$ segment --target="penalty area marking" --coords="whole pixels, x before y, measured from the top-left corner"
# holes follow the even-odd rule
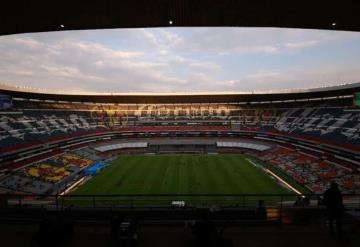
[[[296,189],[284,180],[268,169],[264,167],[261,168],[266,172],[270,174],[276,179],[280,182],[284,184],[286,187],[294,192],[299,195],[302,195],[302,193]],[[245,159],[248,161],[253,165],[256,167],[259,167],[259,165],[255,163],[251,160],[249,159]]]

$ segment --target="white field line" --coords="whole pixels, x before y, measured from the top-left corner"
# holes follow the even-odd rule
[[[77,181],[69,187],[63,192],[60,194],[59,194],[60,196],[65,195],[80,184],[80,183],[84,181],[85,177],[83,177]]]
[[[303,194],[288,183],[274,173],[268,169],[264,167],[261,168],[265,170],[264,171],[270,174],[275,178],[282,183],[288,188],[296,193],[300,195],[301,195]],[[247,159],[251,164],[257,167],[259,167],[258,165],[251,160],[249,159]]]

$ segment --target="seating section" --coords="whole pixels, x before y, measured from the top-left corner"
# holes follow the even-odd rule
[[[30,177],[45,180],[43,181],[54,183],[61,181],[70,175],[71,173],[68,171],[63,167],[59,168],[46,163],[41,163],[34,166],[29,167],[24,170],[24,175]]]
[[[74,133],[82,132],[86,132],[90,130],[103,130],[107,128],[104,122],[96,116],[92,116],[91,114],[82,112],[60,112],[47,111],[43,112],[39,111],[23,111],[25,112],[0,113],[0,147],[11,145],[19,144],[25,141],[34,141],[45,140],[51,137],[68,136]]]
[[[264,151],[269,149],[270,147],[270,146],[258,144],[251,143],[245,142],[216,142],[216,146],[218,147],[233,148],[242,148],[255,150],[260,151]]]
[[[55,158],[55,161],[59,162],[60,164],[65,166],[66,167],[70,168],[74,166],[81,169],[93,163],[93,160],[88,159],[86,158],[82,158],[77,155],[73,154],[66,154]]]
[[[351,142],[355,144],[360,144],[360,110],[352,110],[341,108],[321,108],[323,107],[315,108],[302,108],[288,109],[285,111],[280,112],[275,116],[272,117],[269,121],[260,123],[264,129],[274,130],[290,134],[307,135],[316,136],[330,140],[334,140]]]
[[[96,150],[100,152],[104,152],[121,149],[136,148],[144,148],[148,147],[148,143],[146,142],[133,142],[129,143],[121,143],[109,145],[103,145],[93,148]]]
[[[83,104],[77,103],[60,103],[28,102],[14,101],[15,107],[10,111],[0,112],[0,148],[32,141],[43,141],[55,137],[64,137],[87,132],[138,126],[176,126],[185,125],[189,126],[224,125],[230,126],[235,130],[252,130],[270,132],[274,131],[286,134],[316,137],[326,140],[335,140],[339,142],[347,142],[356,145],[360,145],[360,110],[353,109],[345,106],[339,101],[338,105],[334,104],[297,104],[293,106],[286,104],[269,105],[263,108],[249,105],[223,104],[214,104],[204,105],[198,104],[185,105],[181,104],[167,105],[158,104],[146,105]]]
[[[337,104],[335,99],[331,104],[326,103],[297,103],[266,105],[262,107],[249,105],[229,104],[179,104],[165,105],[159,104],[145,105],[87,104],[77,103],[25,102],[14,100],[14,105],[12,109],[0,112],[0,152],[10,147],[17,148],[21,145],[44,142],[58,138],[68,138],[94,132],[101,132],[109,130],[138,131],[151,132],[156,130],[161,132],[174,131],[180,132],[189,131],[214,131],[233,130],[277,133],[309,139],[314,138],[328,143],[347,144],[360,147],[360,110],[352,108],[341,103]],[[249,148],[264,151],[261,158],[287,174],[314,192],[321,193],[328,185],[330,181],[338,181],[344,191],[349,193],[360,192],[360,183],[357,168],[352,167],[352,161],[346,160],[340,160],[334,156],[325,158],[312,154],[308,147],[308,153],[302,153],[293,149],[279,147],[272,151],[268,151],[269,147],[260,145],[236,142],[218,142],[217,146],[228,147]],[[146,143],[126,143],[124,144],[99,146],[98,150],[90,149],[82,149],[63,154],[31,165],[16,171],[11,175],[0,178],[0,187],[12,190],[35,193],[55,193],[65,187],[83,170],[101,159],[97,156],[97,152],[126,148],[141,147],[147,147]],[[62,153],[63,149],[55,149],[46,152]],[[20,165],[13,168],[24,166]]]
[[[12,190],[37,194],[45,194],[56,193],[63,190],[68,184],[72,184],[82,170],[93,164],[95,161],[101,159],[90,151],[85,149],[63,154],[29,166],[23,168],[14,172],[10,175],[3,177],[0,181],[0,187],[7,189]],[[87,153],[92,153],[94,160],[88,158]]]
[[[338,164],[328,160],[324,160],[320,157],[283,147],[278,147],[270,152],[267,152],[261,155],[261,159],[273,165],[277,169],[285,173],[301,184],[307,187],[311,191],[317,193],[321,193],[329,186],[330,182],[335,181],[340,185],[343,192],[346,193],[360,193],[360,180],[359,171],[356,169],[352,169]]]

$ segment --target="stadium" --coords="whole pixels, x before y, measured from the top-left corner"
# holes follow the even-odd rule
[[[91,195],[109,195],[104,199],[96,198],[96,206],[113,206],[118,203],[117,194],[125,205],[133,204],[150,205],[158,203],[168,205],[176,201],[183,201],[190,205],[212,205],[214,201],[226,205],[241,204],[248,205],[255,204],[262,194],[283,194],[283,198],[273,198],[270,202],[294,200],[294,195],[311,194],[321,194],[331,181],[337,181],[343,192],[350,195],[359,193],[360,185],[358,164],[359,138],[359,114],[356,107],[360,84],[350,84],[341,86],[275,94],[201,95],[72,95],[46,94],[4,86],[1,90],[5,110],[1,116],[1,147],[2,177],[0,184],[3,191],[16,193],[23,196],[26,204],[26,196],[39,195],[57,196],[65,193],[74,204],[92,203]],[[72,195],[90,196],[88,198],[71,198]],[[349,198],[348,204],[357,203],[357,199]]]
[[[0,68],[0,85],[0,230],[1,242],[18,246],[170,246],[290,246],[341,245],[355,246],[359,243],[360,175],[360,82],[343,83],[338,82],[322,86],[317,81],[311,86],[307,71],[291,82],[278,85],[279,75],[265,70],[244,78],[255,88],[262,85],[264,90],[228,90],[236,85],[241,89],[247,84],[241,80],[207,79],[218,76],[213,71],[232,74],[231,68],[225,72],[207,60],[215,53],[219,61],[244,56],[244,68],[253,62],[247,52],[258,60],[267,60],[276,65],[286,67],[290,56],[296,56],[306,49],[323,42],[327,45],[339,37],[321,33],[313,39],[297,43],[289,38],[282,47],[278,42],[272,47],[245,46],[246,50],[230,49],[231,41],[223,43],[219,50],[209,42],[199,43],[206,52],[200,54],[192,45],[199,39],[206,40],[211,30],[201,37],[180,29],[172,33],[161,30],[146,32],[146,27],[193,26],[245,26],[306,28],[359,31],[359,26],[344,9],[329,6],[328,10],[339,18],[317,16],[322,7],[314,5],[311,23],[301,14],[308,8],[299,4],[299,13],[287,5],[281,6],[289,13],[297,13],[296,21],[289,15],[280,22],[259,5],[231,2],[205,8],[207,12],[197,15],[197,6],[187,1],[177,0],[168,5],[158,0],[159,9],[147,3],[116,5],[104,7],[94,4],[81,11],[80,5],[63,15],[61,11],[48,10],[46,5],[28,6],[37,16],[25,23],[15,22],[6,10],[0,29]],[[124,31],[130,38],[138,35],[156,48],[154,63],[147,61],[149,55],[135,45],[125,52],[116,50],[116,45],[107,40],[109,29],[94,39],[92,33],[71,30],[145,27],[145,29]],[[93,68],[115,67],[117,71],[106,70],[106,75],[95,76],[83,64],[92,63]],[[11,83],[3,79],[15,80],[15,75],[37,81],[43,88],[21,83]],[[332,51],[322,51],[313,55],[305,53],[304,57],[317,61],[317,55],[327,58]],[[264,16],[262,20],[240,10],[242,6],[250,12],[255,9]],[[119,83],[120,91],[102,92],[104,87]],[[78,77],[94,91],[78,90]],[[188,56],[169,54],[177,44]],[[59,58],[60,48],[69,49],[70,59]],[[176,84],[173,91],[160,92],[165,83]],[[344,43],[358,41],[349,33],[338,33],[346,37]],[[329,199],[327,194],[335,185],[338,198]],[[52,56],[65,64],[64,69],[47,59]],[[353,67],[339,58],[339,63],[348,73]],[[286,35],[275,30],[266,30],[263,36],[256,34],[266,40],[269,33]],[[37,40],[37,32],[58,31]],[[339,75],[326,70],[318,74],[326,78]],[[167,65],[171,68],[167,78],[159,72]],[[356,58],[357,49],[352,42],[348,47]],[[286,63],[279,63],[276,57],[283,53]],[[100,46],[93,41],[100,41],[110,42],[109,46]],[[175,78],[183,73],[193,81]],[[183,48],[180,39],[185,37],[190,40]],[[112,11],[112,7],[121,9],[122,16]],[[50,77],[40,71],[47,71],[59,76]],[[76,8],[83,19],[74,18]],[[78,54],[91,54],[88,61]],[[275,14],[281,5],[271,5]],[[95,10],[101,11],[94,18],[89,17]],[[236,73],[241,74],[241,65],[236,64]],[[206,57],[195,61],[193,54]],[[237,41],[246,39],[245,31]],[[11,48],[17,60],[11,60]],[[34,71],[27,71],[29,64],[33,65]],[[201,92],[196,88],[205,89],[209,88],[209,92]],[[79,67],[73,66],[72,60],[79,62]],[[235,66],[227,61],[226,69]],[[45,54],[34,54],[37,48]],[[227,33],[217,28],[220,36]],[[130,41],[121,36],[123,44]],[[145,93],[140,87],[152,89]],[[80,43],[81,34],[87,41]],[[39,13],[43,8],[48,16]],[[113,72],[116,83],[111,82]],[[261,81],[268,80],[270,87]],[[28,38],[20,33],[30,33]],[[96,58],[96,53],[106,54]],[[150,82],[138,82],[139,78]]]
[[[1,91],[6,109],[1,116],[2,176],[7,177],[0,181],[2,189],[26,194],[57,195],[65,192],[70,188],[76,194],[193,194],[231,194],[236,191],[240,194],[275,193],[323,193],[330,181],[336,180],[344,192],[350,194],[359,193],[360,186],[358,165],[360,161],[357,157],[359,138],[358,114],[356,98],[360,88],[358,84],[347,85],[292,93],[237,95],[180,95],[172,96],[160,95],[142,96],[126,95],[62,95],[44,94],[3,87]],[[277,184],[270,179],[262,178],[262,170],[248,188],[238,180],[251,180],[250,173],[236,178],[230,175],[237,169],[236,162],[253,170],[252,166],[260,166],[279,175]],[[135,175],[129,181],[120,179],[127,174],[121,167],[121,163],[135,163],[137,167],[130,167],[128,173]],[[110,164],[118,165],[116,172],[108,168],[114,177],[113,182],[110,173],[103,177],[101,169]],[[75,185],[99,172],[98,176],[74,190]],[[195,163],[181,172],[178,167],[191,162]],[[238,156],[223,156],[220,160],[218,154],[238,154]],[[225,175],[211,178],[213,172]],[[108,187],[101,187],[105,180],[109,180]],[[164,167],[155,168],[146,163],[151,163]],[[203,164],[202,171],[192,171]],[[191,170],[196,177],[189,181]],[[130,157],[137,153],[141,159]],[[161,180],[157,180],[159,174],[164,174]],[[225,163],[235,163],[228,168]],[[171,185],[165,187],[166,179]],[[216,180],[228,177],[227,181]],[[122,182],[130,185],[122,187]],[[126,157],[117,159],[119,155]],[[192,182],[198,185],[190,186]]]

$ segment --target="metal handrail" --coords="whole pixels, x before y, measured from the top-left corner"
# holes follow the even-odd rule
[[[222,194],[218,193],[210,194],[174,194],[170,193],[164,194],[118,194],[108,195],[102,194],[80,195],[54,195],[32,194],[11,194],[0,194],[0,199],[5,197],[6,203],[10,200],[14,204],[18,205],[27,204],[39,204],[40,202],[47,203],[47,205],[56,205],[56,207],[71,202],[81,202],[94,207],[108,203],[113,202],[111,205],[144,205],[146,202],[152,205],[164,205],[163,203],[174,201],[179,201],[183,200],[194,204],[219,205],[239,205],[243,206],[250,205],[259,200],[264,200],[268,206],[278,206],[283,207],[287,203],[294,201],[297,196],[296,194]],[[360,194],[343,194],[345,205],[349,205],[356,208],[360,208]],[[319,202],[315,205],[321,205],[322,194],[303,194],[302,197],[307,197],[313,201],[315,200]]]

